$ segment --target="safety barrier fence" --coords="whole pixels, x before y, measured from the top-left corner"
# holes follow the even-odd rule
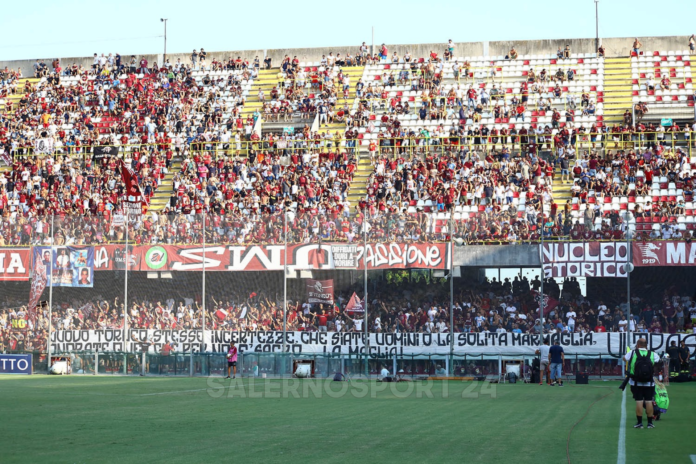
[[[244,353],[238,356],[237,375],[243,378],[280,378],[293,376],[296,363],[313,362],[313,375],[318,378],[330,378],[338,371],[349,377],[378,376],[382,367],[408,380],[444,377],[454,377],[491,380],[503,377],[509,372],[515,372],[520,380],[530,380],[539,356],[512,354],[468,355],[439,355],[435,354],[407,355],[377,357],[361,354],[348,355],[336,354]],[[52,354],[51,365],[65,362],[71,375],[133,375],[166,376],[227,376],[227,362],[225,353],[173,352],[168,353],[73,351]],[[577,372],[586,373],[593,378],[611,380],[623,378],[621,361],[618,357],[597,353],[591,354],[566,356],[563,366],[564,378],[574,378]],[[32,373],[37,374],[48,374],[48,359],[45,352],[8,352],[4,354],[32,354]],[[656,367],[656,372],[662,372],[662,365]]]
[[[251,154],[268,153],[284,156],[314,152],[346,151],[351,152],[368,150],[390,155],[411,155],[456,153],[465,155],[470,151],[487,152],[502,152],[505,148],[514,153],[527,152],[532,144],[535,152],[548,151],[556,153],[561,146],[566,150],[572,147],[577,155],[594,150],[631,150],[640,151],[660,146],[669,151],[682,150],[692,157],[696,148],[696,137],[689,131],[641,132],[582,132],[556,137],[558,131],[536,132],[531,124],[525,123],[528,133],[510,133],[509,125],[515,123],[515,117],[489,125],[499,133],[484,132],[461,135],[436,135],[435,126],[441,125],[445,131],[461,126],[469,132],[482,124],[463,124],[458,120],[413,120],[411,125],[401,127],[405,130],[414,131],[413,135],[394,137],[386,132],[380,133],[380,127],[387,125],[375,120],[370,132],[358,132],[355,138],[347,139],[338,133],[317,139],[306,139],[294,136],[285,138],[279,135],[271,139],[244,140],[224,142],[195,140],[184,143],[155,143],[118,145],[64,146],[47,149],[45,145],[21,146],[12,149],[10,155],[15,158],[68,155],[74,158],[85,160],[110,156],[124,157],[128,154],[166,150],[172,149],[176,156],[184,152],[195,153],[208,153],[215,159],[222,156],[247,156]],[[552,128],[553,123],[534,125]],[[366,117],[364,122],[367,127],[371,121]],[[508,133],[500,133],[505,128]]]

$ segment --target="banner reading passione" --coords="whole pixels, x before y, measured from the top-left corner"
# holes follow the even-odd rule
[[[540,245],[540,251],[545,277],[626,277],[626,266],[628,259],[628,242],[553,242]]]
[[[279,271],[284,269],[284,245],[260,245],[242,246],[230,245],[206,246],[204,256],[202,246],[145,245],[130,247],[128,254],[131,264],[129,270],[152,271],[202,271],[204,259],[206,272],[227,271],[253,271],[274,270]],[[448,245],[443,243],[421,243],[417,244],[385,243],[385,244],[367,244],[367,264],[369,269],[406,269],[410,268],[431,269],[447,269],[450,265]],[[330,243],[317,244],[306,244],[288,245],[288,269],[293,270],[361,269],[364,264],[363,257],[364,245],[355,245],[357,255],[351,260],[340,259],[337,264],[334,254],[345,247]],[[104,245],[95,247],[95,270],[122,269],[116,260],[118,254],[121,264],[124,264],[125,245]]]
[[[297,331],[286,333],[286,351],[306,355],[333,354],[356,355],[367,353],[375,357],[431,355],[447,355],[450,351],[450,334],[396,333],[369,334],[369,345],[366,350],[363,332],[309,332]],[[179,331],[144,329],[127,330],[128,343],[124,343],[123,330],[117,329],[101,330],[59,330],[51,334],[52,351],[56,352],[81,351],[140,351],[144,348],[153,353],[159,353],[167,342],[176,351],[200,351],[203,332],[197,330],[183,330]],[[626,351],[627,341],[632,347],[638,338],[644,337],[648,338],[649,348],[659,353],[664,352],[671,342],[685,342],[692,352],[696,346],[696,334],[664,334],[632,333],[629,340],[626,333],[557,334],[551,337],[551,342],[558,340],[567,355],[620,357]],[[486,355],[533,356],[541,342],[540,335],[505,333],[454,333],[454,354],[475,356]],[[283,351],[283,333],[279,331],[254,332],[205,331],[205,351],[222,353],[226,351],[232,341],[236,343],[241,353],[278,353]]]

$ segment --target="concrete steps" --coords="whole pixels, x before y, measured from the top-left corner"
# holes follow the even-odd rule
[[[350,201],[351,205],[356,205],[360,200],[364,198],[367,192],[366,186],[368,178],[374,170],[369,158],[369,155],[367,151],[361,151],[359,154],[358,164],[355,172],[347,198]]]
[[[156,212],[160,212],[168,205],[171,194],[173,190],[173,179],[176,174],[180,172],[181,168],[181,160],[173,160],[169,171],[166,175],[160,187],[155,192],[153,196],[150,200],[150,204],[149,211]]]
[[[567,181],[564,184],[561,180],[561,172],[560,168],[556,168],[554,175],[554,179],[552,184],[553,200],[558,204],[565,203],[568,199],[572,198],[571,189],[572,181]]]
[[[24,97],[26,88],[27,81],[33,85],[39,82],[41,80],[38,78],[22,78],[18,84],[16,89],[16,93],[8,95],[4,97],[0,98],[0,112],[9,114],[13,114],[14,110],[7,112],[5,110],[5,102],[10,100],[13,104],[14,108],[16,108],[19,101]]]
[[[605,59],[604,88],[604,124],[611,125],[623,122],[623,115],[626,110],[631,109],[633,104],[632,93],[632,77],[631,62],[629,57],[624,57],[620,58],[609,58]]]

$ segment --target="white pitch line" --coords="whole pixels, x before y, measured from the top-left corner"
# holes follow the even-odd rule
[[[622,401],[621,418],[619,435],[618,446],[618,451],[617,464],[626,464],[626,437],[625,439],[626,431],[626,393],[625,388],[622,395]]]
[[[160,395],[178,393],[196,392],[209,390],[207,389],[196,389],[192,390],[183,390],[179,391],[159,392],[153,393],[143,394],[137,395],[140,396],[147,396]],[[229,388],[227,387],[220,387],[223,388]]]

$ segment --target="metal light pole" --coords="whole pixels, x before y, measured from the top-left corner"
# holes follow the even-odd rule
[[[630,228],[630,224],[627,220],[627,227],[626,231],[627,241],[627,261],[626,265],[627,283],[627,318],[628,322],[627,327],[627,346],[630,345],[631,322],[632,320],[631,308],[630,287],[630,274],[633,269],[631,247],[631,241],[633,233]]]
[[[202,330],[201,353],[205,351],[205,339],[206,317],[206,295],[205,291],[206,287],[206,265],[205,236],[206,226],[205,222],[206,216],[205,214],[201,215],[202,219],[202,246],[203,252],[202,275],[202,313],[201,318]]]
[[[363,221],[364,243],[364,251],[363,255],[364,265],[364,330],[365,338],[364,342],[365,358],[365,375],[369,376],[368,359],[369,344],[368,325],[368,280],[367,257],[367,212],[365,212]]]
[[[454,219],[451,212],[450,223],[450,276],[450,328],[449,332],[450,336],[450,360],[449,364],[450,368],[450,375],[454,375],[453,357],[454,349],[454,318],[453,314],[454,308],[453,301],[454,283],[454,258],[454,242],[453,238],[454,234]]]
[[[541,335],[541,341],[543,344],[544,322],[544,309],[545,305],[544,294],[544,286],[545,274],[543,261],[544,245],[544,225],[545,221],[544,216],[544,204],[543,200],[544,198],[542,193],[541,200],[541,254],[540,258],[541,270],[541,275],[540,282],[541,280],[540,291],[540,313]]]
[[[374,39],[374,26],[372,26],[372,40],[371,53],[373,56],[375,52]]]
[[[595,0],[596,20],[596,32],[595,49],[595,53],[597,53],[599,48],[599,41],[598,22],[598,6],[599,0]]]
[[[284,214],[284,279],[283,314],[283,354],[285,354],[287,345],[286,341],[287,327],[287,273],[288,271],[287,264],[287,212],[285,209]],[[284,357],[283,360],[284,363]]]
[[[128,279],[129,257],[128,239],[129,219],[129,212],[126,208],[125,223],[125,260],[124,283],[124,312],[123,316],[124,320],[123,329],[124,364],[124,374],[127,374],[127,361],[128,339],[127,335],[128,331]]]
[[[166,61],[166,59],[167,51],[166,53],[167,35],[167,24],[168,18],[161,18],[160,21],[164,23],[164,46],[163,65]]]
[[[47,373],[50,373],[51,361],[51,341],[52,319],[52,296],[53,284],[52,286],[53,278],[53,269],[54,237],[54,214],[52,214],[51,219],[51,240],[50,263],[49,270],[48,279],[50,279],[49,294],[49,306],[48,315],[49,323],[48,328],[47,351]]]

